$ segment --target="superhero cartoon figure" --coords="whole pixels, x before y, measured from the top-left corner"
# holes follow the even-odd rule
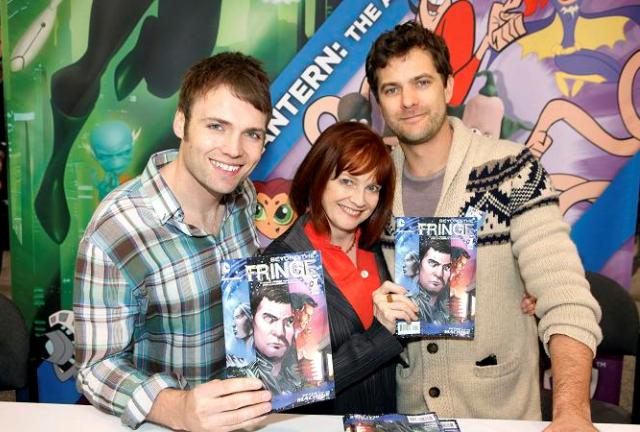
[[[54,372],[60,381],[66,381],[76,376],[77,372],[77,367],[75,363],[73,343],[74,339],[73,314],[71,311],[61,310],[49,316],[49,325],[51,330],[44,335],[48,341],[44,344],[48,356],[44,359],[53,365]]]
[[[121,183],[122,175],[131,162],[134,142],[139,132],[137,133],[132,132],[128,125],[121,121],[110,121],[99,125],[93,129],[90,135],[90,144],[93,156],[98,162],[104,170],[104,178],[100,181],[94,180],[101,200]]]
[[[72,145],[99,98],[101,78],[110,61],[122,46],[154,0],[94,0],[92,4],[87,50],[77,61],[55,72],[51,79],[51,102],[54,130],[53,152],[35,200],[35,209],[39,220],[46,232],[55,242],[60,243],[66,238],[70,224],[70,216],[64,189],[64,174],[69,153]],[[148,16],[144,19],[136,45],[119,63],[115,72],[115,89],[119,101],[127,96],[144,79],[150,93],[161,98],[168,98],[177,91],[183,74],[187,67],[199,59],[211,53],[215,45],[218,29],[221,5],[221,0],[186,0],[182,2],[158,0],[158,16]]]
[[[304,130],[305,136],[310,145],[312,145],[324,129],[322,124],[325,120],[326,116],[330,117],[331,124],[338,121],[351,121],[363,123],[373,128],[373,108],[370,97],[370,88],[366,79],[363,77],[358,92],[354,92],[348,93],[340,97],[334,95],[324,96],[317,99],[307,107],[304,116]],[[394,134],[385,127],[381,134],[385,143],[390,146],[395,146],[398,141]]]
[[[555,75],[557,86],[564,96],[576,96],[585,83],[615,83],[620,75],[621,67],[617,60],[601,50],[602,47],[612,47],[615,43],[625,40],[624,27],[631,20],[640,25],[640,6],[636,5],[620,7],[598,12],[588,12],[583,9],[584,0],[550,0],[553,10],[551,14],[541,19],[525,22],[527,36],[519,40],[524,55],[531,53],[537,54],[539,59],[552,59],[557,71]],[[549,0],[524,0],[525,4],[524,16],[529,16],[548,7]]]
[[[630,136],[625,138],[617,138],[608,132],[589,114],[582,108],[573,102],[563,99],[554,99],[548,102],[540,114],[536,124],[526,143],[532,153],[540,158],[545,154],[554,143],[549,129],[558,122],[565,122],[589,142],[612,156],[625,157],[630,157],[640,151],[640,118],[634,107],[633,101],[634,79],[640,70],[640,51],[636,51],[628,60],[624,66],[618,82],[618,101],[621,119]],[[568,173],[551,173],[551,179],[554,187],[561,192],[559,203],[563,215],[575,204],[582,201],[594,202],[610,184],[609,180],[588,179]]]
[[[449,49],[451,65],[453,70],[454,84],[453,94],[449,104],[455,106],[461,104],[466,98],[484,56],[491,47],[496,53],[503,49],[515,40],[525,34],[523,14],[514,10],[520,6],[522,0],[508,0],[503,3],[496,2],[491,6],[487,28],[487,32],[474,53],[475,41],[475,13],[472,4],[467,0],[420,0],[417,7],[409,0],[411,9],[416,15],[416,21],[439,36],[443,37]]]
[[[493,72],[487,70],[478,72],[477,76],[486,76],[486,84],[479,90],[478,94],[471,97],[463,104],[455,109],[450,109],[450,114],[455,115],[459,114],[463,123],[475,133],[497,139],[510,139],[512,135],[521,130],[531,130],[531,125],[519,120],[506,115],[504,104],[498,93]]]
[[[324,115],[329,115],[334,121],[354,121],[363,123],[372,126],[372,106],[368,97],[369,88],[364,78],[359,92],[347,93],[341,97],[333,95],[320,97],[308,106],[304,115],[304,132],[308,142],[312,145],[320,135],[323,129],[321,123]]]
[[[219,37],[218,30],[221,22],[222,0],[92,0],[86,51],[75,61],[54,72],[51,77],[51,106],[53,125],[53,150],[36,197],[34,205],[39,222],[52,240],[61,245],[68,234],[71,219],[64,189],[64,175],[71,147],[93,111],[100,95],[105,71],[134,31],[139,31],[135,46],[120,59],[114,71],[113,82],[116,98],[121,101],[128,97],[140,83],[144,82],[149,93],[158,98],[167,99],[176,93],[185,70],[195,62],[213,52]],[[46,41],[55,20],[55,12],[61,0],[51,0],[50,6],[36,20],[21,39],[11,62],[12,70],[25,70]],[[272,65],[270,72],[275,72],[273,65],[285,62],[288,51],[281,48],[274,54],[272,44],[252,34],[246,37],[252,43],[243,50]],[[277,12],[265,22],[264,14],[271,10],[277,10],[281,2],[261,0],[248,2],[252,4],[248,17],[250,24],[259,25],[261,29],[275,24]],[[305,2],[297,2],[297,25],[289,26],[297,35],[295,44],[291,44],[295,53],[306,41],[306,23]],[[315,7],[315,23],[317,28],[336,5],[335,0],[318,0]],[[157,14],[149,14],[149,9],[157,5]]]
[[[298,217],[290,204],[289,195],[291,180],[280,178],[276,178],[265,182],[258,181],[254,182],[257,194],[257,199],[258,203],[255,215],[255,220],[258,231],[268,239],[272,240],[276,238],[288,229]]]
[[[44,361],[37,367],[38,385],[38,398],[40,402],[75,403],[80,399],[80,395],[75,388],[75,378],[77,374],[77,367],[74,352],[74,316],[71,310],[59,310],[48,316],[49,331],[38,338],[38,348],[41,357]]]

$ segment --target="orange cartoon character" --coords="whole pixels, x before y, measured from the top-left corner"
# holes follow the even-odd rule
[[[297,219],[297,215],[290,204],[289,195],[291,181],[283,178],[276,178],[266,182],[254,181],[257,194],[257,209],[254,217],[258,231],[271,240],[276,238],[287,230],[293,223]]]

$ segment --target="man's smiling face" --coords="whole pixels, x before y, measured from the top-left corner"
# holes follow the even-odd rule
[[[412,145],[419,145],[429,142],[443,128],[448,126],[446,120],[446,105],[451,96],[453,85],[451,77],[445,83],[437,71],[430,53],[419,48],[412,48],[406,55],[390,59],[386,67],[377,70],[379,101],[383,116],[387,125],[397,136],[401,144]]]
[[[247,177],[259,162],[264,146],[267,116],[251,104],[236,97],[227,86],[223,85],[210,90],[202,96],[195,99],[191,108],[190,118],[187,120],[182,112],[176,113],[173,126],[175,134],[182,140],[179,151],[187,176],[192,178],[201,188],[199,192],[194,190],[194,194],[205,193],[221,198],[235,189]]]

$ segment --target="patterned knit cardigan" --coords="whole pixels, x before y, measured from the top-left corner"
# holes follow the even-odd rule
[[[424,339],[410,342],[404,352],[411,367],[397,369],[398,412],[419,413],[431,410],[443,417],[540,419],[538,336],[546,349],[549,339],[554,333],[567,335],[583,343],[594,351],[601,339],[599,306],[591,295],[576,248],[569,237],[569,227],[563,220],[557,204],[559,198],[551,185],[549,177],[536,158],[522,145],[475,135],[456,118],[449,118],[454,133],[436,216],[463,216],[470,206],[485,212],[485,219],[478,235],[477,270],[476,336],[473,341],[442,339],[434,340]],[[519,305],[525,289],[538,298],[535,318],[521,313]],[[384,252],[390,269],[394,268],[393,245],[393,223],[389,223],[383,240]],[[404,216],[401,188],[402,174],[397,176],[394,216]],[[404,161],[402,150],[393,151],[397,172],[401,174]],[[479,366],[475,363],[493,354],[498,365]]]

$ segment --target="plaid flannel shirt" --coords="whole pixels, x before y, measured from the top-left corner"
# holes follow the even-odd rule
[[[80,243],[76,267],[74,302],[76,359],[79,366],[77,386],[94,406],[121,417],[123,423],[134,428],[144,421],[160,391],[167,387],[184,389],[223,376],[225,358],[220,283],[220,266],[223,259],[251,256],[257,251],[258,241],[253,219],[255,208],[255,191],[249,180],[226,198],[226,212],[218,235],[209,235],[184,222],[184,215],[177,200],[159,173],[159,168],[177,157],[177,152],[173,150],[152,155],[142,175],[113,191],[97,209]]]

